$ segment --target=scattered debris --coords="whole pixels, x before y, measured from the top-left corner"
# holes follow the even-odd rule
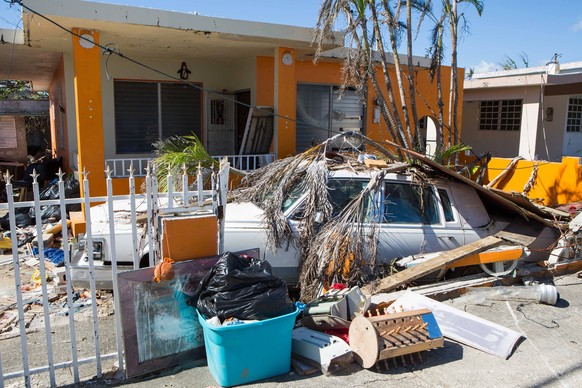
[[[522,336],[520,333],[476,316],[457,309],[453,307],[418,294],[409,291],[397,299],[393,304],[406,311],[421,309],[429,309],[434,315],[442,333],[446,337],[464,344],[497,356],[507,359],[511,354],[517,342]]]
[[[292,335],[292,356],[301,361],[316,367],[325,375],[333,374],[353,362],[352,352],[350,346],[340,338],[303,327],[300,327],[293,330]]]

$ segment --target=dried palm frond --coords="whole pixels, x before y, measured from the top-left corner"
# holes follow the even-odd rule
[[[312,300],[322,284],[330,285],[335,282],[339,282],[351,286],[364,283],[372,272],[377,257],[376,242],[376,226],[374,214],[378,214],[378,209],[374,209],[373,195],[378,190],[387,170],[382,170],[374,175],[364,190],[357,195],[342,211],[319,231],[309,246],[300,267],[300,279],[301,299],[307,301]]]
[[[364,279],[370,271],[370,263],[375,263],[376,251],[375,225],[370,213],[378,209],[363,209],[372,203],[369,198],[380,183],[386,172],[400,171],[408,167],[406,163],[394,163],[397,158],[389,151],[377,143],[357,133],[347,132],[333,137],[301,154],[280,160],[248,174],[243,181],[242,186],[231,192],[231,201],[252,201],[265,211],[264,220],[267,229],[268,249],[280,248],[285,242],[298,244],[301,252],[300,282],[303,296],[309,298],[324,277],[328,280],[337,279],[349,285],[356,284]],[[358,158],[361,154],[390,162],[389,168],[382,170],[358,196],[336,217],[332,218],[332,208],[328,191],[328,179],[331,170],[344,169],[355,171],[370,171]],[[298,240],[294,241],[288,221],[283,212],[283,202],[294,190],[305,194],[305,199],[302,203]],[[331,151],[332,145],[349,148],[340,152]]]

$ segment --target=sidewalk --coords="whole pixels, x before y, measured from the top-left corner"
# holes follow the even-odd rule
[[[495,302],[489,305],[466,305],[449,301],[453,306],[520,332],[527,338],[520,343],[512,356],[507,361],[448,340],[444,341],[446,347],[422,353],[424,362],[411,365],[408,361],[405,367],[400,361],[395,368],[391,362],[389,370],[363,369],[354,363],[340,375],[328,377],[318,374],[304,377],[293,372],[244,386],[262,388],[283,387],[320,388],[389,386],[394,387],[488,387],[502,386],[521,387],[549,386],[562,387],[577,387],[582,385],[582,279],[573,274],[556,279],[555,283],[561,298],[557,305],[529,304],[521,305],[517,302]],[[133,387],[219,387],[206,366],[193,363],[143,378],[124,381],[104,380],[85,384],[92,387],[128,386]]]

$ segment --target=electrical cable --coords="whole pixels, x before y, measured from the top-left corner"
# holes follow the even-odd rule
[[[103,51],[103,55],[108,55],[109,57],[113,54],[130,62],[151,71],[155,73],[184,84],[206,93],[222,94],[221,93],[205,88],[194,83],[189,82],[160,70],[123,54],[119,49],[117,45],[113,43],[109,43],[105,45],[97,43],[67,28],[55,21],[23,4],[21,0],[4,0],[4,2],[11,4],[18,4],[23,8],[36,15],[66,32],[78,38],[86,41],[98,47]],[[297,124],[303,124],[311,128],[321,130],[338,134],[343,132],[327,127],[314,126],[300,119],[294,119],[272,112],[264,111],[274,117],[281,118]],[[235,99],[234,97],[224,96],[225,99],[242,106],[262,111],[260,107],[244,103]],[[504,170],[501,168],[487,168],[491,170]],[[551,163],[551,161],[538,164],[538,166]],[[516,169],[534,168],[532,167],[521,167]],[[106,68],[108,80],[110,76]],[[105,61],[107,66],[109,58]],[[114,45],[115,49],[110,48]],[[460,137],[456,140],[461,140]],[[22,21],[22,17],[19,22]]]
[[[66,32],[76,37],[100,48],[103,52],[103,54],[107,54],[110,56],[114,54],[134,64],[142,67],[155,73],[173,80],[183,83],[203,92],[209,93],[220,94],[219,92],[205,88],[194,83],[189,82],[175,76],[171,75],[144,63],[125,55],[119,50],[112,49],[108,46],[114,45],[114,43],[110,43],[103,45],[95,42],[67,28],[46,16],[34,10],[22,3],[22,0],[4,0],[5,2],[13,4],[17,3],[23,8],[36,15]],[[307,125],[312,128],[334,133],[338,134],[343,132],[332,129],[310,125],[299,120],[290,118],[270,111],[264,111],[269,114],[270,114],[274,117],[281,118],[293,122]],[[248,108],[252,108],[256,110],[263,111],[259,106],[255,106],[238,101],[234,97],[224,96],[225,99],[237,104]]]

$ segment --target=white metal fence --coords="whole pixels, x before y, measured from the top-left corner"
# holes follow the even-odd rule
[[[195,177],[195,190],[189,190],[190,177],[183,175],[179,177],[168,176],[168,192],[159,194],[157,180],[154,173],[147,173],[145,181],[146,193],[137,193],[133,173],[128,177],[129,195],[113,196],[111,169],[106,170],[107,196],[91,198],[88,174],[83,172],[81,183],[85,198],[65,198],[65,183],[62,172],[58,174],[58,184],[59,200],[40,200],[40,187],[34,175],[32,185],[33,201],[15,202],[15,194],[9,173],[5,175],[7,202],[0,204],[0,211],[9,213],[12,259],[17,316],[17,323],[14,329],[20,333],[14,340],[19,342],[20,350],[0,344],[0,388],[8,381],[21,378],[24,386],[29,387],[33,385],[52,386],[75,383],[92,376],[103,377],[103,361],[114,359],[118,371],[124,371],[122,331],[117,292],[113,292],[115,339],[101,337],[114,335],[101,332],[98,316],[93,251],[90,206],[96,203],[105,203],[108,209],[110,237],[115,236],[113,204],[117,200],[129,200],[132,224],[136,225],[136,202],[145,200],[147,204],[147,230],[150,247],[150,266],[159,259],[160,250],[155,237],[158,215],[171,212],[206,211],[218,215],[219,227],[217,246],[219,254],[223,249],[223,225],[220,208],[225,204],[228,184],[228,163],[223,159],[219,173],[212,174],[210,190],[204,190],[202,172]],[[79,332],[74,305],[75,292],[70,281],[66,281],[66,304],[63,308],[68,318],[68,332],[57,344],[70,343],[67,351],[63,351],[61,346],[55,350],[52,325],[55,318],[51,315],[43,239],[38,237],[38,264],[41,292],[38,302],[42,305],[42,316],[44,320],[44,349],[46,356],[39,354],[37,342],[29,342],[25,319],[25,295],[22,288],[21,273],[23,258],[19,253],[18,241],[19,229],[16,224],[16,211],[21,208],[35,208],[36,236],[42,236],[41,207],[59,205],[63,237],[64,269],[66,279],[71,279],[71,259],[68,247],[66,205],[81,204],[84,208],[86,230],[85,234],[90,278],[91,318],[92,333]],[[117,273],[115,238],[111,238],[111,268],[113,275]],[[138,264],[138,233],[132,233],[135,269]],[[102,344],[105,340],[115,343],[104,352]],[[89,354],[83,353],[80,348],[87,348],[86,341],[92,342]],[[112,276],[113,290],[117,290],[117,276]],[[56,371],[67,369],[71,372],[57,375]],[[183,187],[181,191],[173,191],[176,186]],[[79,372],[82,365],[84,369],[83,375]],[[81,341],[78,337],[79,333],[84,337]],[[42,384],[33,379],[37,377]],[[175,184],[181,180],[181,185]]]
[[[112,171],[111,176],[114,178],[126,178],[130,176],[130,167],[134,170],[133,175],[134,177],[145,176],[147,172],[147,166],[153,158],[132,158],[130,159],[122,158],[116,159],[105,159],[105,168],[108,168]],[[232,167],[244,171],[251,171],[267,165],[273,162],[275,158],[274,154],[258,154],[254,155],[234,155],[212,156],[216,161],[226,158]]]

